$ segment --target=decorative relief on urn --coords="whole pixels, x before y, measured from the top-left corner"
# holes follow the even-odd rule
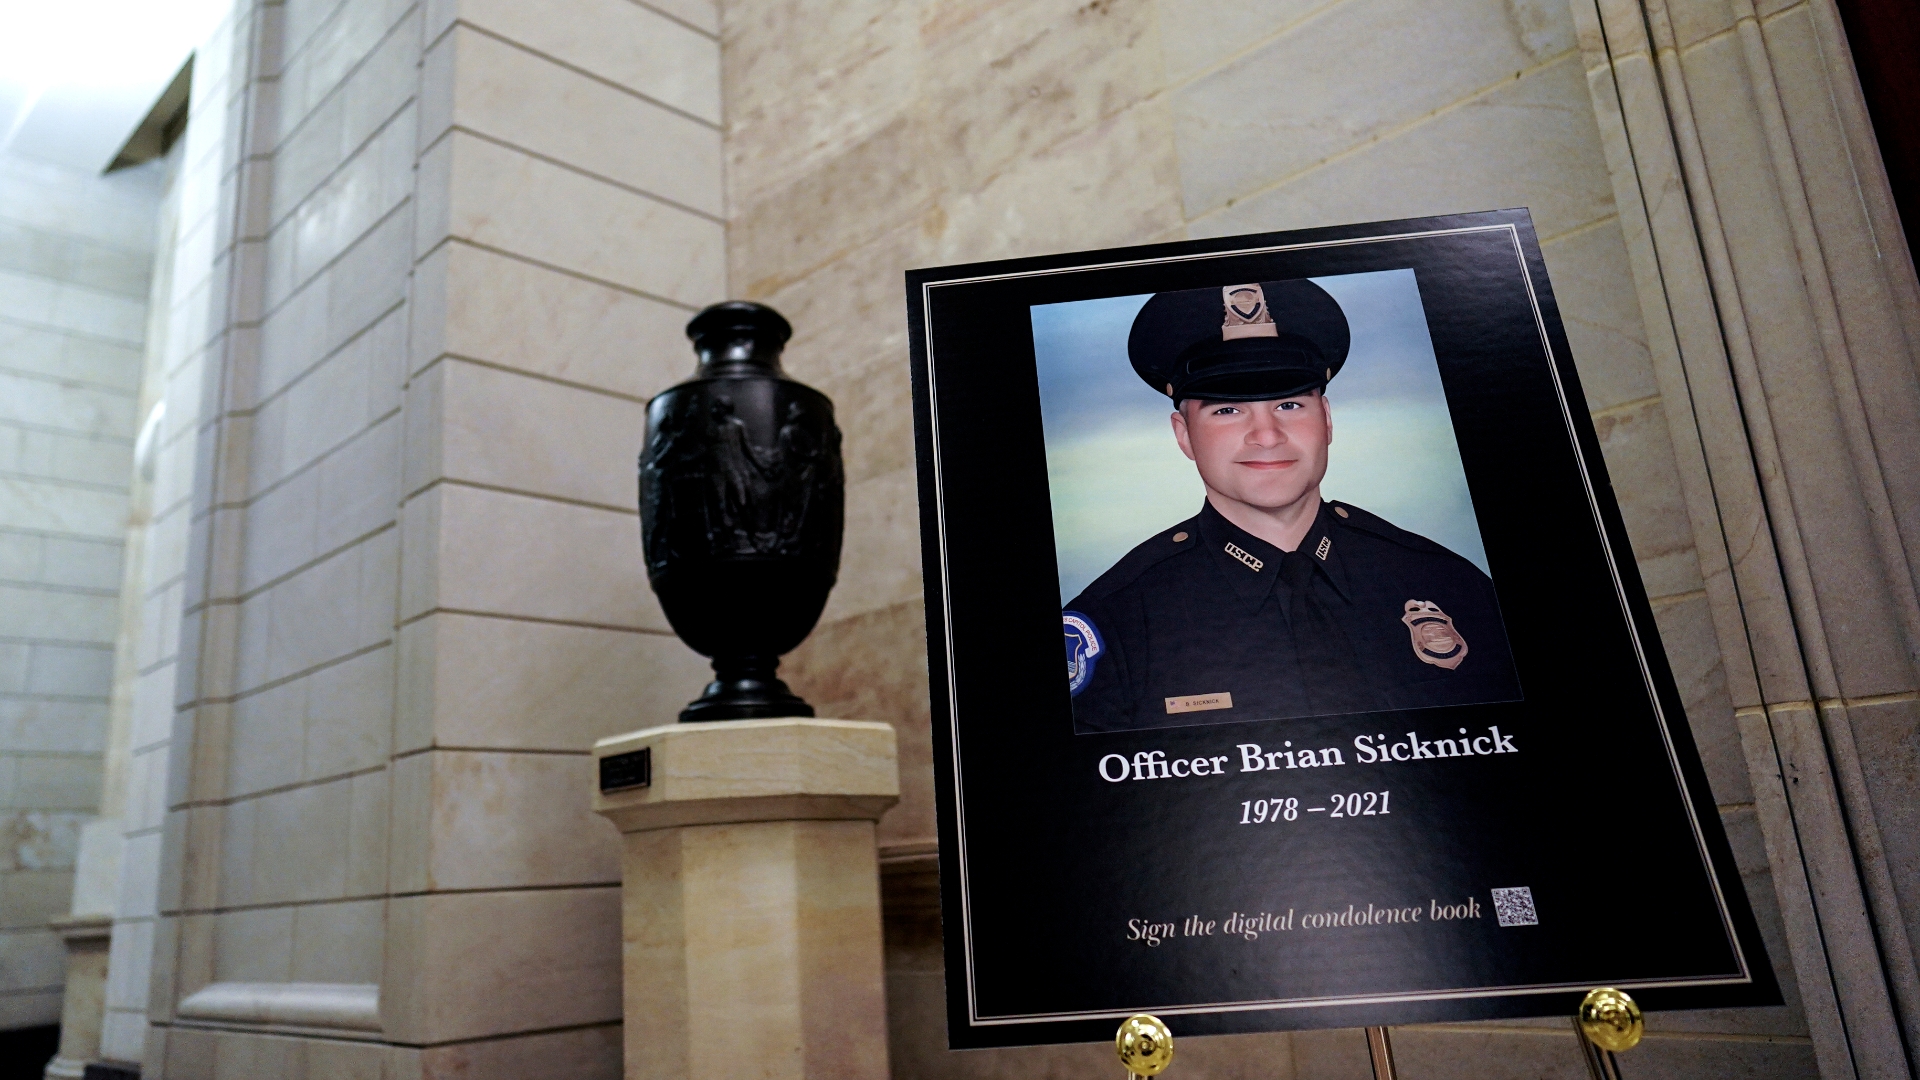
[[[674,630],[691,648],[712,659],[716,678],[679,716],[684,721],[813,716],[813,709],[775,676],[780,656],[797,646],[815,626],[837,576],[844,520],[844,483],[838,431],[828,397],[784,375],[778,357],[792,330],[783,316],[763,305],[734,301],[711,306],[688,323],[687,333],[700,360],[695,377],[658,395],[649,403],[647,440],[639,465],[643,547],[649,579]]]

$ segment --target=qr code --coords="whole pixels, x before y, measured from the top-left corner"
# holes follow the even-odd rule
[[[1539,921],[1529,886],[1509,888],[1493,888],[1491,892],[1498,924],[1503,927],[1538,925]]]

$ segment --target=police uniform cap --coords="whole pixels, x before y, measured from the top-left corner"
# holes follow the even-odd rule
[[[1157,293],[1138,311],[1128,339],[1129,358],[1138,376],[1158,392],[1167,393],[1176,404],[1188,398],[1225,401],[1250,401],[1292,396],[1325,386],[1344,364],[1350,347],[1350,329],[1343,311],[1331,295],[1310,280],[1296,279]]]

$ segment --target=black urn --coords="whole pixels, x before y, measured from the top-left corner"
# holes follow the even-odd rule
[[[837,576],[844,522],[844,483],[838,430],[829,397],[785,375],[778,360],[792,328],[776,310],[759,304],[731,300],[702,310],[685,328],[700,362],[695,376],[656,396],[649,402],[647,439],[638,467],[642,537],[648,578],[677,636],[712,661],[716,679],[679,716],[683,722],[815,715],[776,675],[780,656],[799,645],[816,624]]]

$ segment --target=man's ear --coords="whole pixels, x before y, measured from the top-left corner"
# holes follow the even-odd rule
[[[1320,393],[1321,404],[1326,430],[1326,442],[1330,445],[1333,440],[1333,425],[1330,402],[1326,396],[1324,389]]]
[[[1190,441],[1190,435],[1184,413],[1184,401],[1175,408],[1170,418],[1175,439],[1183,454],[1190,460],[1196,460]]]

